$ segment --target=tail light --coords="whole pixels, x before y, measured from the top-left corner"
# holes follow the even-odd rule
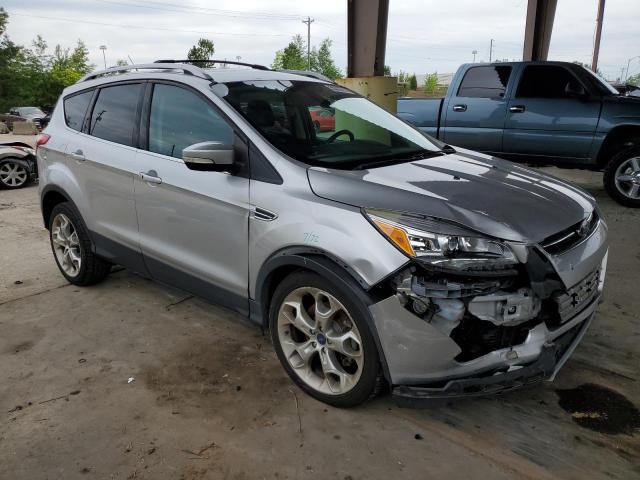
[[[41,146],[46,144],[49,140],[51,138],[50,135],[43,133],[41,133],[38,137],[36,143],[36,150]]]

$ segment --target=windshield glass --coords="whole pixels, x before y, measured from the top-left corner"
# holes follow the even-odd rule
[[[307,164],[346,169],[387,160],[392,161],[440,154],[440,149],[431,141],[419,132],[377,105],[338,85],[304,81],[247,81],[226,83],[226,88],[216,92],[222,97],[250,122],[273,145],[286,154]]]
[[[608,82],[602,77],[594,72],[589,68],[585,68],[585,70],[591,74],[597,81],[606,90],[611,94],[616,95],[620,95],[620,94],[616,88],[615,88]]]

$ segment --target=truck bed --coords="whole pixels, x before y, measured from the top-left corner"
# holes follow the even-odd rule
[[[402,97],[398,99],[397,109],[397,113],[399,117],[419,128],[421,131],[437,138],[439,123],[439,119],[444,98],[420,98]]]

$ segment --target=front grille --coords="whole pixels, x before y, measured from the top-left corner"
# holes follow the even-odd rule
[[[599,218],[595,209],[588,218],[566,229],[543,240],[540,245],[546,252],[552,255],[560,254],[572,248],[580,243],[585,239],[592,234],[599,224]],[[589,222],[583,227],[585,220]]]
[[[600,270],[595,270],[576,285],[565,291],[554,295],[554,299],[558,307],[558,313],[562,323],[572,318],[583,310],[587,306],[591,303],[598,293],[599,277]]]

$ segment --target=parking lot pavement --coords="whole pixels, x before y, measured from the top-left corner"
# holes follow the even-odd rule
[[[66,284],[54,264],[38,210],[36,187],[11,192],[0,190],[0,237],[2,241],[0,281],[0,479],[93,478],[203,479],[208,478],[336,478],[342,480],[372,478],[637,478],[640,474],[640,433],[636,408],[640,402],[639,374],[640,302],[637,273],[640,266],[640,212],[615,205],[603,192],[599,173],[546,169],[550,172],[577,181],[598,197],[610,228],[611,247],[604,302],[593,325],[555,382],[500,396],[438,404],[423,410],[398,409],[387,394],[358,409],[338,410],[314,401],[292,384],[278,363],[269,341],[260,331],[235,314],[122,270],[112,274],[104,283],[87,289]]]

